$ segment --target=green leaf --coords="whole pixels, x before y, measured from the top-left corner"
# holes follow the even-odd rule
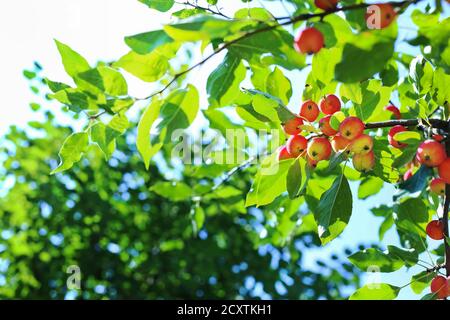
[[[295,199],[298,195],[300,191],[302,184],[302,166],[303,164],[303,169],[304,171],[304,166],[305,164],[303,159],[296,159],[292,164],[288,171],[286,183],[287,189],[290,199]]]
[[[369,48],[362,48],[358,46],[362,42],[368,42],[361,36],[356,38],[354,42],[345,44],[342,55],[342,60],[336,65],[335,72],[335,79],[341,82],[348,83],[354,83],[366,80],[370,78],[375,74],[383,70],[388,61],[392,58],[394,51],[394,41],[373,40],[369,40]]]
[[[393,272],[403,267],[404,265],[403,261],[392,255],[384,253],[378,250],[373,248],[369,248],[355,253],[348,257],[351,263],[363,271],[366,271],[373,267],[379,268],[380,272]]]
[[[415,275],[411,278],[411,288],[413,292],[417,294],[422,294],[423,290],[429,287],[432,280],[435,276],[436,275],[432,272],[428,272],[425,270]]]
[[[384,181],[379,178],[375,177],[370,176],[372,177],[368,177],[361,181],[358,191],[358,198],[361,199],[366,199],[371,196],[376,194],[381,190],[383,186],[383,182]]]
[[[297,116],[289,110],[282,102],[279,98],[273,96],[267,93],[252,89],[244,90],[252,95],[253,95],[253,102],[255,102],[255,96],[256,98],[256,103],[259,110],[258,113],[265,116],[270,115],[267,119],[273,121],[277,121],[272,117],[274,117],[273,110],[272,112],[273,107],[276,112],[278,120],[283,123]]]
[[[137,130],[137,136],[136,141],[137,149],[141,155],[144,161],[146,169],[148,170],[150,165],[150,160],[161,148],[164,143],[160,141],[153,145],[150,136],[150,132],[154,123],[159,115],[160,109],[162,104],[160,100],[154,99],[152,103],[147,107],[140,119]]]
[[[430,91],[433,84],[433,68],[431,64],[422,56],[418,56],[411,62],[410,66],[409,75],[413,82],[414,87],[417,93],[424,95]]]
[[[359,289],[350,296],[349,300],[391,300],[395,299],[398,295],[401,288],[383,283],[375,284],[367,285]]]
[[[170,10],[173,6],[175,4],[175,0],[140,0],[138,1],[146,5],[150,8],[155,9],[162,12],[166,12]]]
[[[407,234],[409,238],[413,239],[417,237],[420,237],[425,239],[426,235],[425,229],[429,219],[428,209],[426,205],[422,199],[416,198],[407,198],[398,205],[397,218],[395,222],[398,229],[403,231]]]
[[[281,70],[277,67],[275,67],[274,71],[268,75],[266,84],[267,92],[272,95],[278,97],[286,106],[289,102],[289,100],[292,95],[292,89],[290,80],[286,77],[284,75]]]
[[[208,109],[202,111],[205,117],[209,120],[210,125],[210,128],[219,130],[224,137],[226,137],[227,133],[227,129],[231,129],[232,130],[242,128],[241,126],[236,124],[232,122],[226,114],[218,109]]]
[[[371,79],[360,84],[356,84],[360,87],[362,97],[361,100],[361,104],[354,101],[354,106],[351,112],[352,114],[354,112],[358,117],[367,122],[373,122],[386,120],[385,115],[384,108],[389,102],[392,91],[392,88],[382,86],[382,81],[375,79]],[[356,90],[354,98],[360,99],[359,94]]]
[[[275,153],[263,160],[254,180],[251,188],[247,195],[245,206],[247,207],[255,205],[260,206],[266,205],[271,203],[281,194],[286,191],[286,178],[293,161],[292,159],[284,160],[279,162],[277,159],[277,154]]]
[[[418,171],[411,178],[404,182],[398,185],[401,189],[406,190],[411,193],[414,193],[425,189],[428,184],[428,179],[431,175],[432,177],[433,172],[432,168],[430,168],[424,165],[422,165]]]
[[[405,131],[403,132],[395,133],[394,138],[396,141],[408,144],[412,143],[416,143],[416,142],[421,140],[422,138],[419,132],[411,131]]]
[[[166,142],[170,140],[172,133],[176,130],[185,129],[189,127],[196,117],[199,109],[199,95],[197,90],[193,85],[189,85],[184,89],[178,89],[169,94],[165,99],[160,110],[161,121],[157,127],[160,130],[167,129]]]
[[[158,81],[166,73],[169,68],[169,61],[175,54],[178,48],[178,44],[172,43],[160,46],[152,51],[151,53],[140,55],[133,51],[131,51],[112,65],[115,67],[122,68],[142,80],[148,82]]]
[[[389,255],[396,258],[401,261],[408,267],[412,267],[416,265],[419,259],[418,254],[415,250],[416,249],[406,249],[395,247],[397,246],[388,245],[388,247]]]
[[[387,216],[380,226],[378,234],[379,234],[379,238],[381,242],[382,241],[387,231],[391,229],[394,224],[394,219],[392,215],[391,213],[391,215]]]
[[[89,137],[87,132],[81,132],[79,133],[74,133],[67,138],[64,143],[59,153],[60,160],[61,160],[59,165],[56,169],[51,172],[51,174],[54,174],[62,172],[72,168],[75,163],[81,160],[82,155],[86,152],[89,144]]]
[[[323,194],[315,211],[315,217],[318,227],[318,234],[321,240],[322,244],[325,244],[332,240],[342,233],[350,218],[352,211],[352,196],[349,184],[345,176],[341,174],[340,176],[336,178],[330,189]]]
[[[76,81],[79,86],[80,87],[91,91],[91,86],[95,87],[92,93],[103,92],[111,96],[120,96],[127,95],[128,91],[127,83],[125,79],[121,73],[114,69],[106,66],[102,66],[97,68],[86,71],[78,74],[76,78]],[[84,82],[80,82],[78,79],[85,81],[90,86],[83,85]]]
[[[172,39],[183,42],[198,41],[210,41],[215,39],[222,38],[230,34],[232,28],[238,24],[238,22],[227,20],[219,19],[212,16],[203,15],[188,20],[188,21],[177,24],[165,25],[164,30]]]
[[[263,60],[262,62],[266,65],[276,64],[290,70],[295,69],[302,69],[305,65],[305,56],[297,53],[293,48],[292,44],[294,40],[292,36],[288,32],[277,30],[256,34],[251,37],[247,37],[239,41],[234,43],[229,47],[229,51],[238,56],[250,62]]]
[[[195,228],[197,231],[201,229],[203,227],[205,220],[205,213],[203,208],[199,205],[195,207],[193,214],[193,221],[195,224]]]
[[[115,150],[116,144],[116,138],[123,134],[129,126],[129,121],[124,115],[118,114],[113,117],[108,125],[106,125],[100,122],[91,127],[90,132],[91,141],[97,144],[104,154],[106,159],[109,159]]]
[[[66,45],[62,43],[57,40],[55,40],[58,49],[61,56],[66,73],[72,77],[76,76],[80,73],[86,71],[90,69],[90,67],[86,59]]]
[[[192,188],[184,183],[182,182],[166,182],[158,181],[157,183],[150,187],[150,191],[152,191],[161,196],[175,202],[189,200],[192,196]]]
[[[207,82],[207,92],[210,97],[210,103],[217,107],[225,106],[229,105],[240,92],[240,83],[246,78],[246,69],[239,57],[231,54],[227,54],[224,60],[210,75]]]
[[[434,73],[432,91],[434,100],[440,105],[450,104],[450,75],[441,68],[437,68]]]
[[[141,55],[149,54],[157,48],[165,44],[173,42],[173,39],[169,36],[168,36],[164,30],[155,30],[157,31],[152,31],[144,33],[137,34],[132,36],[125,37],[125,43],[135,52]]]
[[[334,76],[335,68],[340,60],[342,53],[342,49],[334,47],[329,49],[322,49],[314,55],[312,65],[312,73],[315,79],[320,82],[320,86],[324,87],[334,80]]]

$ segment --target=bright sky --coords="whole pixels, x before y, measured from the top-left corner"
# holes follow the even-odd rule
[[[38,1],[16,0],[0,3],[0,38],[4,44],[0,53],[0,69],[2,73],[0,80],[0,87],[2,91],[2,98],[0,104],[0,134],[4,133],[10,124],[23,125],[31,119],[37,118],[29,110],[28,104],[35,98],[29,91],[27,81],[22,75],[23,69],[31,68],[35,60],[43,66],[45,76],[53,80],[69,82],[52,39],[57,39],[69,45],[86,57],[92,65],[99,60],[113,60],[128,52],[123,40],[125,36],[160,28],[163,23],[167,23],[170,19],[169,15],[150,10],[136,0],[42,0]],[[353,246],[359,243],[374,243],[378,241],[378,227],[381,221],[370,214],[368,209],[390,200],[394,191],[393,187],[386,187],[382,193],[368,201],[359,201],[355,198],[353,217],[343,235],[337,240],[323,249],[305,252],[306,264],[315,267],[312,262],[318,256],[326,258],[333,252],[341,252],[342,248]],[[381,276],[381,281],[401,286],[409,282],[412,272],[407,273],[403,269],[393,274]],[[130,93],[135,96],[145,96],[152,91],[150,86],[127,76],[130,83]],[[204,86],[206,71],[210,70],[219,59],[206,66],[205,72],[199,70],[192,76],[199,88]],[[293,79],[295,88],[303,87],[304,76],[296,73]],[[385,244],[397,244],[397,238],[391,230],[386,237]],[[234,13],[236,4],[240,4],[240,0],[233,0],[226,4],[228,11]],[[407,289],[402,291],[400,298],[413,298],[411,291]],[[284,9],[278,8],[280,15],[286,15]],[[296,89],[297,98],[300,93]]]

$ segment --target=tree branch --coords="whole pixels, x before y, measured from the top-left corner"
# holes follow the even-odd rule
[[[380,122],[366,123],[365,126],[366,129],[371,129],[391,127],[398,125],[407,126],[416,126],[429,124],[432,128],[447,130],[448,128],[448,124],[446,121],[438,119],[430,119],[426,120],[418,119],[402,119],[400,120],[393,120]]]
[[[443,213],[442,220],[444,228],[444,233],[447,239],[444,239],[445,253],[445,261],[446,275],[450,277],[450,246],[447,240],[449,236],[449,218],[450,196],[450,185],[446,183],[446,191],[443,209]],[[446,146],[447,156],[450,156],[450,140],[447,139]],[[447,132],[450,136],[450,122],[448,122],[447,127]]]
[[[192,3],[188,1],[184,1],[186,2],[176,2],[177,4],[184,5],[192,7],[196,9],[204,10],[204,11],[212,13],[212,14],[220,16],[227,19],[231,19],[232,18],[228,16],[219,11],[220,10],[216,11],[214,10],[209,7],[205,7]]]

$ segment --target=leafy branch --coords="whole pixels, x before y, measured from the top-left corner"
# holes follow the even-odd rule
[[[284,26],[292,25],[298,22],[310,20],[316,18],[322,19],[329,15],[339,12],[344,12],[358,10],[366,8],[372,4],[361,3],[360,4],[350,5],[341,7],[331,10],[318,13],[307,13],[288,18],[287,21],[281,22],[271,25],[267,25],[264,27],[247,32],[233,40],[226,42],[220,47],[215,50],[210,54],[195,64],[185,70],[175,74],[169,82],[159,90],[143,98],[133,98],[136,101],[148,100],[163,93],[168,89],[180,78],[201,66],[223,51],[239,42],[259,34],[272,31]],[[387,2],[395,7],[404,9],[410,5],[415,4],[424,0],[407,0],[399,2]],[[97,119],[102,115],[106,113],[106,110],[90,117],[90,119]]]

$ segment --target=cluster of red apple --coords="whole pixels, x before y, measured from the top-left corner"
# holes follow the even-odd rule
[[[324,47],[324,36],[319,30],[313,27],[308,27],[300,32],[295,41],[294,45],[297,50],[298,51],[304,54],[311,54],[316,53]],[[387,4],[374,4],[377,8],[377,10],[372,12],[368,11],[365,16],[366,22],[368,27],[381,29],[387,27],[394,21],[397,14],[394,8],[391,4],[385,3]],[[340,0],[315,0],[314,2],[316,7],[325,11],[329,11],[333,12],[337,10],[337,5]],[[379,15],[379,17],[375,17],[374,14]]]
[[[287,121],[283,126],[285,132],[290,136],[286,144],[279,150],[278,159],[281,160],[290,158],[305,157],[308,163],[311,167],[315,167],[320,160],[330,160],[332,152],[344,152],[348,156],[352,155],[354,168],[359,171],[364,172],[370,171],[375,166],[375,157],[372,150],[373,146],[373,138],[364,133],[365,125],[358,117],[351,116],[344,119],[337,128],[333,128],[330,122],[334,114],[340,111],[341,107],[341,102],[337,96],[329,94],[320,101],[319,106],[311,100],[306,101],[301,105],[299,116]],[[308,139],[302,134],[305,123],[312,124],[318,119],[321,111],[324,115],[317,124],[321,133]]]

